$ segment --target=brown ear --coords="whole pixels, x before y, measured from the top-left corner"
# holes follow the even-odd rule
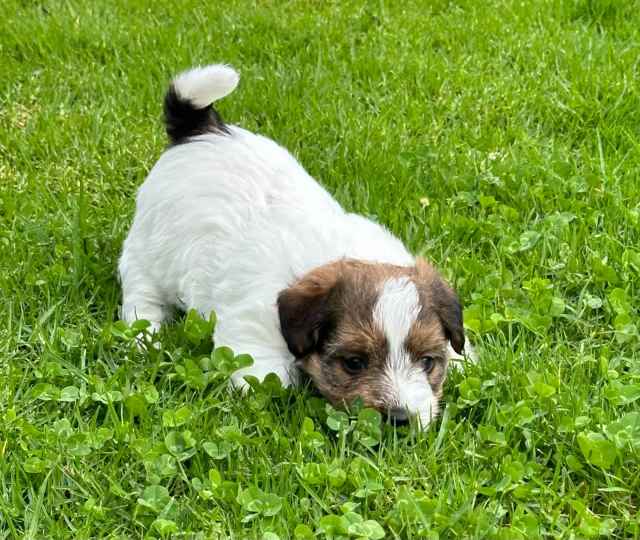
[[[280,292],[277,300],[281,331],[290,352],[297,358],[302,358],[317,350],[331,322],[330,297],[338,278],[338,265],[329,265],[312,271],[290,287]]]
[[[438,315],[445,329],[445,333],[456,353],[461,354],[464,348],[465,338],[463,323],[463,317],[461,305],[455,292],[441,279],[437,279],[433,285],[433,298]]]
[[[456,294],[452,288],[442,279],[434,268],[422,258],[418,257],[416,261],[417,272],[421,279],[429,283],[430,295],[436,312],[445,330],[445,334],[455,352],[461,355],[464,348],[465,338],[463,320],[462,307]]]

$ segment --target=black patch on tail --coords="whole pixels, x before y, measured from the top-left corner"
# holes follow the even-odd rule
[[[229,130],[219,114],[212,105],[198,109],[188,100],[180,98],[172,84],[165,96],[164,103],[164,117],[167,133],[173,145],[185,143],[191,137],[208,133],[230,134]]]

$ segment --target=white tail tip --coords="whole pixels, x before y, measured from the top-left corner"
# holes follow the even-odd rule
[[[230,66],[223,64],[212,64],[206,66],[193,68],[181,73],[174,78],[172,84],[180,100],[188,100],[196,109],[204,108],[231,93],[236,87],[239,81],[239,73]]]

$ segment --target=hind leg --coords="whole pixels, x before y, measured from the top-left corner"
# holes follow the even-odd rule
[[[130,324],[138,320],[146,320],[150,322],[149,331],[153,333],[157,332],[168,316],[168,312],[163,304],[156,299],[154,299],[147,294],[143,295],[130,295],[123,300],[122,313],[121,317],[126,323]]]
[[[126,268],[121,268],[121,277],[123,293],[123,298],[121,318],[130,325],[137,320],[146,320],[150,322],[149,332],[154,333],[158,331],[165,320],[169,317],[171,310],[163,295],[153,282],[136,269],[130,266]]]

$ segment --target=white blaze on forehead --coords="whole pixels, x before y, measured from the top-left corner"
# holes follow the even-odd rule
[[[374,309],[374,321],[384,333],[387,340],[389,351],[385,373],[388,383],[388,395],[382,396],[390,407],[402,407],[418,417],[424,428],[437,413],[438,403],[433,394],[425,372],[422,367],[414,363],[405,346],[406,339],[412,327],[416,323],[421,307],[419,295],[415,284],[407,277],[388,279],[382,287]]]
[[[404,343],[413,325],[417,320],[420,310],[420,301],[417,289],[414,283],[406,277],[388,279],[383,286],[374,309],[374,320],[384,333],[387,339],[392,357],[404,350]]]

